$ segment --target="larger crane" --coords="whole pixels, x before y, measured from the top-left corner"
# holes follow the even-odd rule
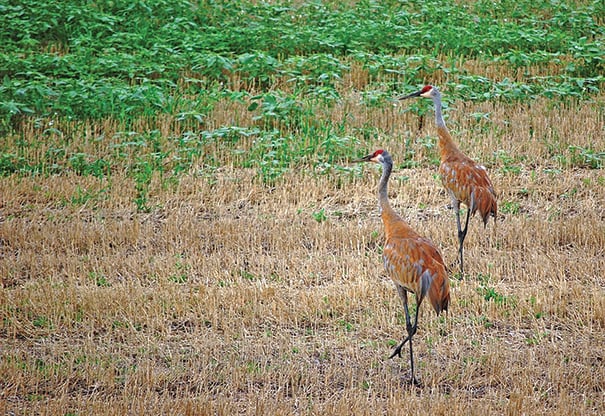
[[[442,114],[441,94],[435,86],[427,85],[419,91],[399,98],[404,99],[415,97],[422,97],[431,99],[434,103],[436,124],[439,137],[438,143],[441,161],[439,171],[442,183],[450,196],[456,216],[458,233],[459,249],[460,273],[464,275],[463,245],[467,232],[470,217],[478,210],[486,227],[490,215],[496,218],[497,212],[496,194],[485,167],[478,164],[461,152],[453,141],[444,121]],[[464,228],[461,227],[460,212],[460,203],[467,205],[466,218]]]
[[[380,149],[355,162],[374,162],[382,165],[382,174],[378,188],[379,204],[381,211],[381,216],[385,230],[385,243],[383,251],[383,260],[386,271],[395,284],[399,295],[403,303],[405,314],[407,335],[394,351],[390,357],[401,356],[402,347],[409,341],[409,349],[411,373],[411,383],[418,384],[414,376],[414,365],[412,343],[412,339],[417,329],[419,309],[423,299],[427,296],[437,314],[448,309],[450,297],[449,290],[449,281],[442,257],[438,250],[430,240],[419,235],[394,211],[389,202],[387,187],[393,164],[391,156],[387,151]],[[416,300],[416,311],[412,325],[408,305],[408,292],[414,293]]]

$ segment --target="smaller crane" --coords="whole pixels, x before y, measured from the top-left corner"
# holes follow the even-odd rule
[[[438,143],[441,161],[439,171],[442,183],[450,196],[456,216],[458,233],[459,247],[460,273],[464,275],[463,245],[467,232],[470,217],[478,210],[486,227],[490,215],[496,218],[497,212],[496,192],[487,174],[486,168],[476,163],[459,150],[453,140],[445,124],[442,114],[441,94],[437,88],[428,84],[419,91],[399,98],[400,100],[415,97],[422,97],[432,99],[435,107],[435,117],[439,139]],[[460,206],[461,202],[467,206],[466,218],[464,228],[461,227],[460,214]]]
[[[389,202],[387,187],[393,164],[390,154],[385,150],[380,149],[354,162],[374,162],[382,165],[382,175],[378,186],[379,204],[381,211],[381,216],[385,229],[385,243],[383,251],[383,260],[386,271],[395,284],[399,295],[403,303],[405,314],[407,335],[388,358],[401,357],[402,347],[409,341],[409,346],[411,373],[411,384],[419,385],[414,375],[414,365],[412,343],[412,339],[417,329],[419,309],[423,299],[427,296],[437,314],[448,309],[450,297],[449,290],[449,281],[442,257],[438,250],[430,240],[419,235],[394,211]],[[414,293],[416,300],[416,309],[413,326],[408,308],[408,292]]]

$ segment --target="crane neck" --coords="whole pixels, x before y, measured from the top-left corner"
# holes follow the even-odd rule
[[[438,145],[440,150],[441,160],[443,162],[449,157],[459,154],[460,152],[453,140],[443,118],[441,96],[439,91],[434,91],[432,98],[435,109],[435,120],[439,137]]]
[[[393,164],[392,159],[390,155],[386,154],[382,163],[382,175],[379,184],[378,188],[379,200],[379,204],[382,218],[383,217],[397,216],[390,204],[388,197],[388,183],[392,170]]]
[[[447,130],[444,119],[443,120],[442,110],[442,106],[441,95],[438,91],[434,91],[433,94],[432,99],[434,103],[435,111],[435,118],[436,124],[438,128],[442,128]]]
[[[382,175],[380,180],[378,189],[379,197],[379,202],[381,207],[389,205],[388,194],[388,183],[392,170],[392,161],[389,157],[384,160],[382,164]]]
[[[379,205],[381,218],[384,225],[385,235],[387,241],[391,238],[397,236],[406,236],[413,235],[414,231],[409,226],[393,209],[390,204],[388,197],[388,182],[392,169],[392,160],[389,154],[383,155],[382,168],[383,166],[382,175],[379,184],[378,190],[379,198]]]

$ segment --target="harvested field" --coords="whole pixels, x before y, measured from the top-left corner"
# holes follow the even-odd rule
[[[489,415],[605,415],[605,99],[602,76],[588,73],[603,64],[588,45],[582,55],[527,50],[523,66],[502,52],[486,58],[468,45],[466,58],[443,46],[444,54],[390,50],[382,54],[300,52],[298,42],[287,55],[211,55],[225,66],[210,75],[207,61],[178,69],[176,81],[169,62],[152,68],[146,55],[107,55],[105,66],[128,84],[111,97],[99,88],[97,100],[86,101],[75,82],[73,112],[57,109],[68,94],[52,95],[37,108],[27,92],[18,103],[18,88],[29,88],[17,69],[7,69],[2,95],[14,90],[15,96],[0,95],[1,109],[23,105],[0,119],[0,415],[123,415],[127,414],[216,415]],[[422,305],[414,347],[419,387],[409,386],[409,357],[387,359],[405,333],[404,309],[382,265],[383,228],[377,205],[378,166],[351,164],[351,159],[379,148],[388,149],[396,162],[388,191],[392,205],[417,231],[434,241],[449,268],[452,299],[448,313],[436,317],[428,302]],[[444,96],[446,122],[461,150],[486,166],[498,194],[499,217],[484,228],[480,218],[472,218],[465,244],[465,277],[458,274],[455,216],[438,176],[438,156],[432,105],[390,101],[398,93],[411,92],[427,81],[439,86]],[[356,11],[382,24],[378,10],[396,20],[398,6],[359,2],[325,9],[294,1],[293,30],[317,9],[334,25]],[[253,1],[237,3],[262,29],[292,10]],[[78,42],[40,44],[33,49],[77,65]],[[559,19],[576,6],[586,13],[591,2],[569,2],[569,9],[535,19]],[[161,85],[163,105],[137,99]],[[39,70],[32,85],[51,83],[51,69]],[[489,22],[477,1],[477,23],[487,34]],[[98,15],[118,19],[108,9],[113,3],[98,2]],[[225,2],[219,8],[235,22],[239,12]],[[14,63],[33,58],[13,47]],[[257,75],[252,69],[249,59],[266,59]],[[284,39],[298,39],[281,20]],[[132,60],[132,79],[118,72]],[[102,88],[107,75],[90,75]],[[519,31],[533,26],[520,18]],[[603,40],[602,32],[584,42]],[[184,52],[173,49],[175,63]],[[468,93],[489,83],[483,92]],[[330,75],[314,74],[315,67]]]

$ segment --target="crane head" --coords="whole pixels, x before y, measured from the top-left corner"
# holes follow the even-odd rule
[[[438,95],[438,89],[435,87],[431,85],[426,85],[420,90],[408,95],[399,97],[399,100],[415,97],[433,98],[437,93]]]
[[[358,163],[362,162],[369,162],[382,163],[389,153],[382,149],[379,149],[372,153],[367,155],[360,159],[355,160],[353,161]]]

